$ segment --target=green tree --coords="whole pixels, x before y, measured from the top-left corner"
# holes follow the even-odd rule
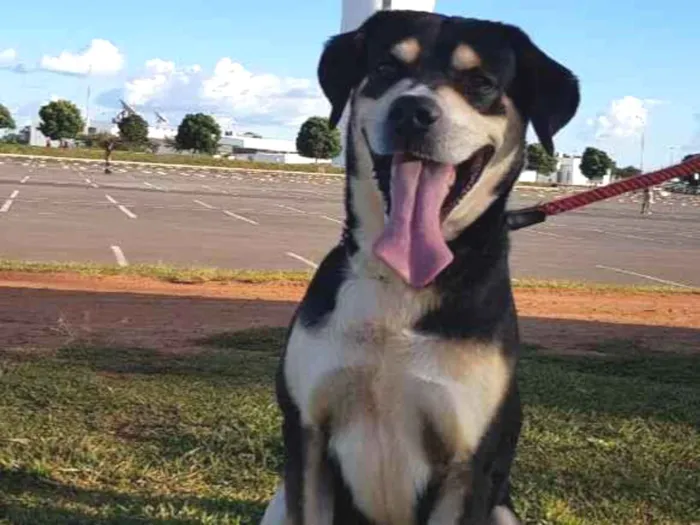
[[[0,130],[5,129],[15,129],[16,125],[14,120],[8,108],[0,103]]]
[[[195,114],[187,114],[179,125],[177,134],[175,138],[175,145],[177,150],[190,150],[195,152],[213,154],[217,152],[219,142],[221,135],[221,129],[219,125],[212,116],[201,113]]]
[[[341,150],[341,141],[339,132],[336,128],[331,128],[329,120],[323,117],[311,117],[302,124],[296,139],[296,146],[299,153],[303,156],[317,159],[328,159],[337,156]]]
[[[549,155],[542,145],[538,143],[527,145],[526,155],[527,153],[527,165],[528,169],[533,170],[539,174],[546,175],[550,175],[556,171],[557,161],[555,157],[551,155]]]
[[[128,147],[136,149],[140,149],[149,146],[148,133],[148,124],[145,119],[136,113],[132,113],[122,118],[117,124],[121,141]]]
[[[39,130],[47,137],[53,140],[62,140],[70,138],[75,138],[84,127],[84,123],[79,108],[71,102],[66,100],[56,100],[48,103],[40,108],[39,113],[41,120]]]
[[[590,180],[597,179],[601,179],[614,165],[613,161],[604,151],[591,147],[586,147],[582,156],[580,167],[581,172]]]
[[[120,149],[119,138],[111,134],[112,133],[101,131],[103,132],[92,133],[84,135],[80,135],[76,138],[87,148],[97,148],[104,149],[108,143],[112,142],[116,144],[118,150]]]
[[[643,172],[638,168],[631,165],[623,168],[617,168],[613,169],[613,176],[619,179],[633,177],[641,174]]]

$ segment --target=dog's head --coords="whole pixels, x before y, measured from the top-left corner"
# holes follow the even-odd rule
[[[382,11],[372,16],[358,30],[332,37],[322,55],[318,70],[321,87],[332,105],[331,123],[336,126],[349,100],[350,112],[347,159],[351,225],[359,247],[372,252],[416,288],[429,284],[454,259],[448,243],[454,242],[499,199],[504,200],[521,170],[526,128],[531,122],[542,145],[551,153],[553,136],[572,118],[579,104],[579,84],[571,72],[541,51],[520,28],[499,23],[411,11]]]

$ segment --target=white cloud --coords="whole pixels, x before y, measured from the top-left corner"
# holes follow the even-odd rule
[[[656,99],[643,99],[632,96],[626,96],[619,99],[613,100],[605,113],[600,114],[595,118],[589,118],[586,123],[595,129],[595,135],[597,139],[608,138],[625,138],[639,135],[646,125],[648,120],[649,108],[665,103]]]
[[[118,48],[109,41],[102,39],[93,39],[88,46],[78,53],[63,51],[57,56],[44,55],[40,61],[39,69],[60,73],[77,75],[96,74],[108,75],[116,73],[124,67],[124,57]]]
[[[17,54],[16,50],[12,48],[9,48],[4,50],[0,51],[0,66],[10,64],[14,62],[17,58]]]
[[[123,91],[123,97],[128,103],[147,109],[155,109],[180,113],[197,111],[208,112],[223,120],[233,121],[245,126],[264,125],[295,127],[299,125],[308,117],[314,115],[325,115],[329,111],[328,104],[314,81],[307,79],[280,77],[270,74],[257,74],[249,71],[242,65],[227,57],[219,59],[212,72],[207,72],[197,65],[181,67],[172,62],[156,58],[146,62],[143,73],[127,82]]]

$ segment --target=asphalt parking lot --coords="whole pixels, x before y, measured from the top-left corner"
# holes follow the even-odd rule
[[[0,157],[0,258],[39,261],[67,261],[127,264],[150,263],[231,268],[298,269],[313,267],[339,238],[342,218],[342,178],[328,176],[266,173],[194,168],[117,165],[112,175],[104,175],[100,163]],[[625,196],[549,219],[545,224],[513,233],[512,265],[514,277],[563,279],[613,283],[670,284],[682,287],[700,285],[700,197],[672,194],[656,200],[651,217],[640,217],[638,196]],[[545,201],[557,194],[542,188],[524,188],[516,190],[511,207]]]

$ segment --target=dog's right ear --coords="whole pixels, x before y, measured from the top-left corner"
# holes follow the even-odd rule
[[[321,57],[318,68],[318,77],[321,88],[331,104],[330,126],[334,127],[338,124],[351,93],[352,89],[360,83],[367,70],[364,48],[364,35],[359,31],[353,31],[334,36],[327,43]]]

